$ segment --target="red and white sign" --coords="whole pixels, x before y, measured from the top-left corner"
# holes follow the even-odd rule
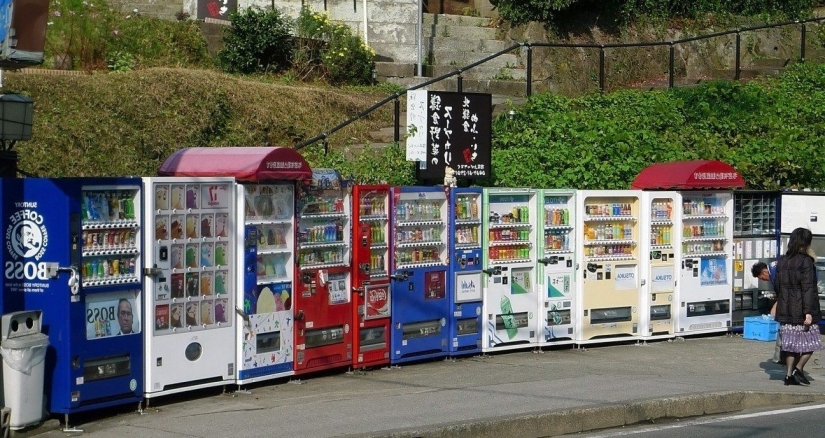
[[[388,285],[382,285],[378,286],[365,286],[365,300],[366,302],[365,319],[373,319],[389,317],[391,313],[390,308],[390,290]]]

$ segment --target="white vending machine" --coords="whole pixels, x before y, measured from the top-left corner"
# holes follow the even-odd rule
[[[150,398],[208,387],[235,383],[235,309],[236,267],[235,252],[237,248],[235,178],[206,178],[156,177],[144,179],[145,194],[145,223],[155,228],[146,232],[144,243],[146,253],[144,319],[147,323],[144,331],[145,349],[145,398]]]
[[[641,192],[630,190],[614,190],[610,191],[577,191],[577,216],[576,229],[580,236],[577,243],[577,250],[580,256],[577,285],[577,344],[600,343],[639,338],[640,308],[642,285],[640,279],[642,249],[639,243],[641,237],[640,217],[642,213]]]
[[[238,201],[238,216],[244,218],[238,222],[237,236],[244,236],[243,242],[236,251],[237,266],[242,267],[243,274],[237,276],[237,290],[243,291],[242,301],[239,305],[238,313],[241,317],[237,325],[237,384],[242,385],[264,380],[293,375],[294,333],[292,302],[294,265],[295,219],[295,183],[270,184],[240,183],[236,185]]]
[[[676,324],[677,332],[680,336],[728,331],[731,327],[732,315],[731,310],[733,265],[733,249],[732,245],[733,231],[733,191],[682,191],[681,220],[680,227],[682,231],[679,289],[679,311]]]
[[[482,351],[486,352],[528,348],[538,346],[538,322],[539,298],[536,284],[537,254],[535,242],[538,228],[537,199],[538,191],[534,189],[501,188],[497,189],[484,189],[484,229],[488,236],[484,243],[483,266],[484,280],[482,312],[484,328],[482,336]]]
[[[681,193],[673,191],[644,191],[643,195],[642,230],[642,271],[643,289],[640,311],[640,338],[644,340],[667,339],[675,336],[679,281],[677,273],[680,267],[681,237]]]
[[[541,191],[539,210],[542,232],[538,234],[538,273],[540,297],[539,322],[540,327],[539,346],[571,344],[575,341],[575,325],[574,321],[576,298],[576,233],[573,226],[576,222],[576,199],[574,190],[556,190],[546,189]]]

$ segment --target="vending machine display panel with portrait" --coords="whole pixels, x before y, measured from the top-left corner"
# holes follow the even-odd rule
[[[4,246],[3,313],[30,310],[42,311],[42,331],[50,336],[44,378],[46,410],[53,414],[69,414],[130,403],[139,404],[143,397],[143,383],[142,296],[142,235],[144,231],[141,199],[143,190],[140,178],[82,178],[52,179],[2,179],[2,214],[6,240]]]

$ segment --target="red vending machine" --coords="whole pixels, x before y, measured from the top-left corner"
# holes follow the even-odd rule
[[[299,187],[297,197],[297,263],[295,268],[296,290],[294,295],[295,343],[296,352],[294,362],[295,375],[351,365],[353,361],[353,342],[352,337],[353,315],[352,289],[350,270],[351,215],[350,188],[334,169],[313,169],[312,178],[307,184]]]
[[[390,358],[389,345],[391,309],[389,279],[389,185],[354,185],[353,190],[353,221],[354,225],[352,274],[353,288],[353,330],[353,368],[373,367],[389,364]]]

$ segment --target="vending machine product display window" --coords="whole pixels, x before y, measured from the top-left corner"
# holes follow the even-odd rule
[[[6,239],[4,247],[6,268],[2,294],[5,313],[27,310],[42,311],[42,331],[50,337],[44,377],[45,409],[52,414],[65,414],[67,426],[70,414],[130,403],[139,404],[143,397],[143,322],[154,323],[141,317],[143,306],[142,258],[144,225],[141,202],[143,191],[141,180],[136,178],[82,178],[52,179],[27,178],[0,180],[3,192],[3,223]]]

